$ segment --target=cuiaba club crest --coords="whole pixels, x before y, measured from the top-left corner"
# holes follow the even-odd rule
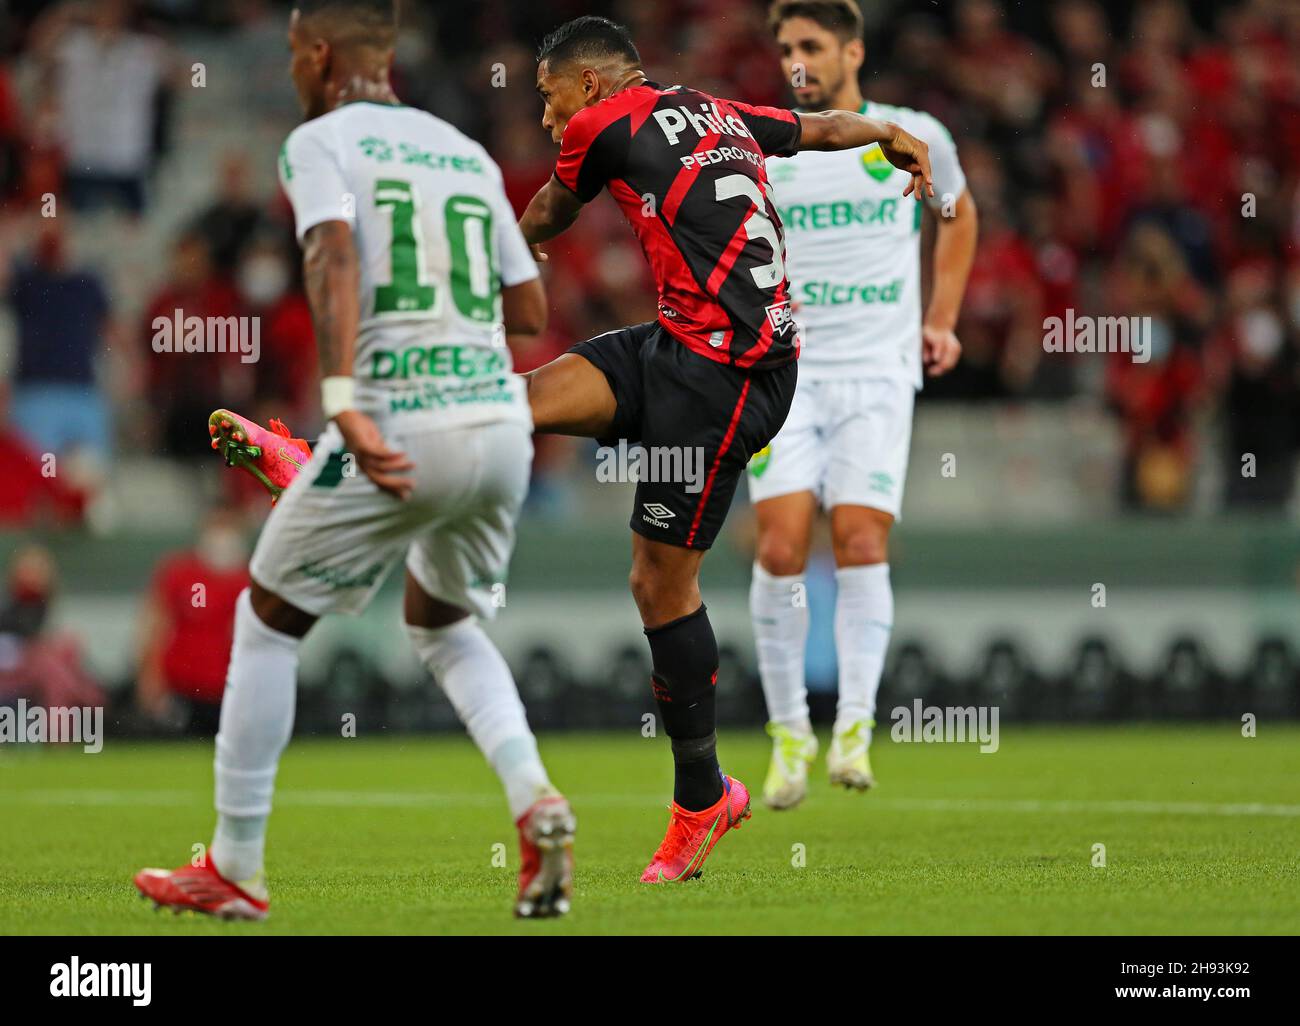
[[[768,467],[771,457],[771,446],[769,445],[763,448],[753,455],[748,466],[749,473],[755,478],[761,477]]]
[[[879,182],[885,182],[896,170],[883,154],[879,144],[873,144],[861,154],[861,160],[864,170],[874,179]]]

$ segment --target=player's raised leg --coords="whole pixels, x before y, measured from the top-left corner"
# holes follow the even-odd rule
[[[299,643],[317,619],[254,582],[238,599],[226,690],[222,702],[215,763],[217,823],[214,839],[206,855],[174,870],[144,869],[134,879],[142,895],[177,911],[190,910],[233,919],[264,919],[270,909],[263,865],[266,832],[278,762],[292,732]]]
[[[805,654],[809,623],[804,577],[817,507],[816,495],[806,489],[754,502],[758,531],[757,550],[749,597],[760,677],[768,713],[767,730],[774,744],[763,793],[764,803],[774,809],[790,809],[806,796],[809,767],[817,755],[817,742],[810,723],[805,680]],[[791,427],[788,421],[778,441]],[[756,483],[751,479],[751,495]]]
[[[595,438],[604,437],[614,419],[617,403],[605,374],[585,358],[574,353],[565,353],[554,360],[524,375],[535,430],[539,433],[549,433]]]

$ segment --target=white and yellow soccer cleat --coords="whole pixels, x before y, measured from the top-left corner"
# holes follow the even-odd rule
[[[869,749],[874,721],[859,720],[842,729],[837,724],[833,732],[832,741],[827,760],[831,784],[857,790],[866,790],[876,785],[869,759]]]
[[[767,726],[767,732],[773,739],[773,753],[763,789],[763,801],[770,809],[779,810],[793,808],[806,796],[809,767],[816,758],[818,747],[817,738],[811,733],[797,732],[771,721]]]

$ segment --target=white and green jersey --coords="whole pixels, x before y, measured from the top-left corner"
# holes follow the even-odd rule
[[[297,128],[286,140],[280,158],[280,179],[293,207],[299,241],[313,226],[336,219],[351,225],[360,261],[361,315],[354,360],[358,407],[375,417],[423,416],[441,428],[530,417],[522,380],[514,374],[502,324],[500,289],[538,277],[537,268],[504,192],[500,170],[483,147],[435,116],[404,106],[359,102],[342,106]]]
[[[920,246],[922,211],[920,204],[902,194],[910,176],[890,164],[876,144],[844,151],[801,151],[792,157],[769,159],[766,166],[787,241],[786,267],[803,344],[799,362],[801,380],[873,376],[903,377],[920,388],[921,281]],[[938,210],[947,196],[953,204],[967,187],[952,137],[933,116],[906,108],[866,102],[860,113],[896,123],[929,145],[935,197],[927,201]]]

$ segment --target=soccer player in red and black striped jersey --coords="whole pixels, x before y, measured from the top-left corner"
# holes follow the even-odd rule
[[[554,176],[532,199],[519,225],[534,248],[568,228],[588,202],[606,188],[623,209],[651,265],[658,289],[658,319],[593,338],[528,376],[535,430],[643,444],[651,467],[674,467],[682,473],[641,475],[634,502],[632,588],[652,651],[652,688],[676,762],[674,801],[667,834],[641,879],[648,883],[685,880],[697,874],[719,836],[750,815],[745,785],[721,772],[716,756],[714,702],[719,650],[698,587],[698,567],[722,524],[741,474],[752,455],[764,447],[784,422],[794,393],[799,340],[784,270],[784,236],[765,171],[765,158],[811,149],[843,149],[879,143],[887,159],[913,176],[904,194],[933,194],[926,146],[896,125],[837,110],[808,114],[724,100],[681,85],[662,86],[648,80],[627,30],[604,18],[588,16],[569,21],[545,39],[538,54],[537,89],[544,104],[542,124],[561,148]],[[701,454],[702,480],[683,472],[694,466],[693,454]]]

